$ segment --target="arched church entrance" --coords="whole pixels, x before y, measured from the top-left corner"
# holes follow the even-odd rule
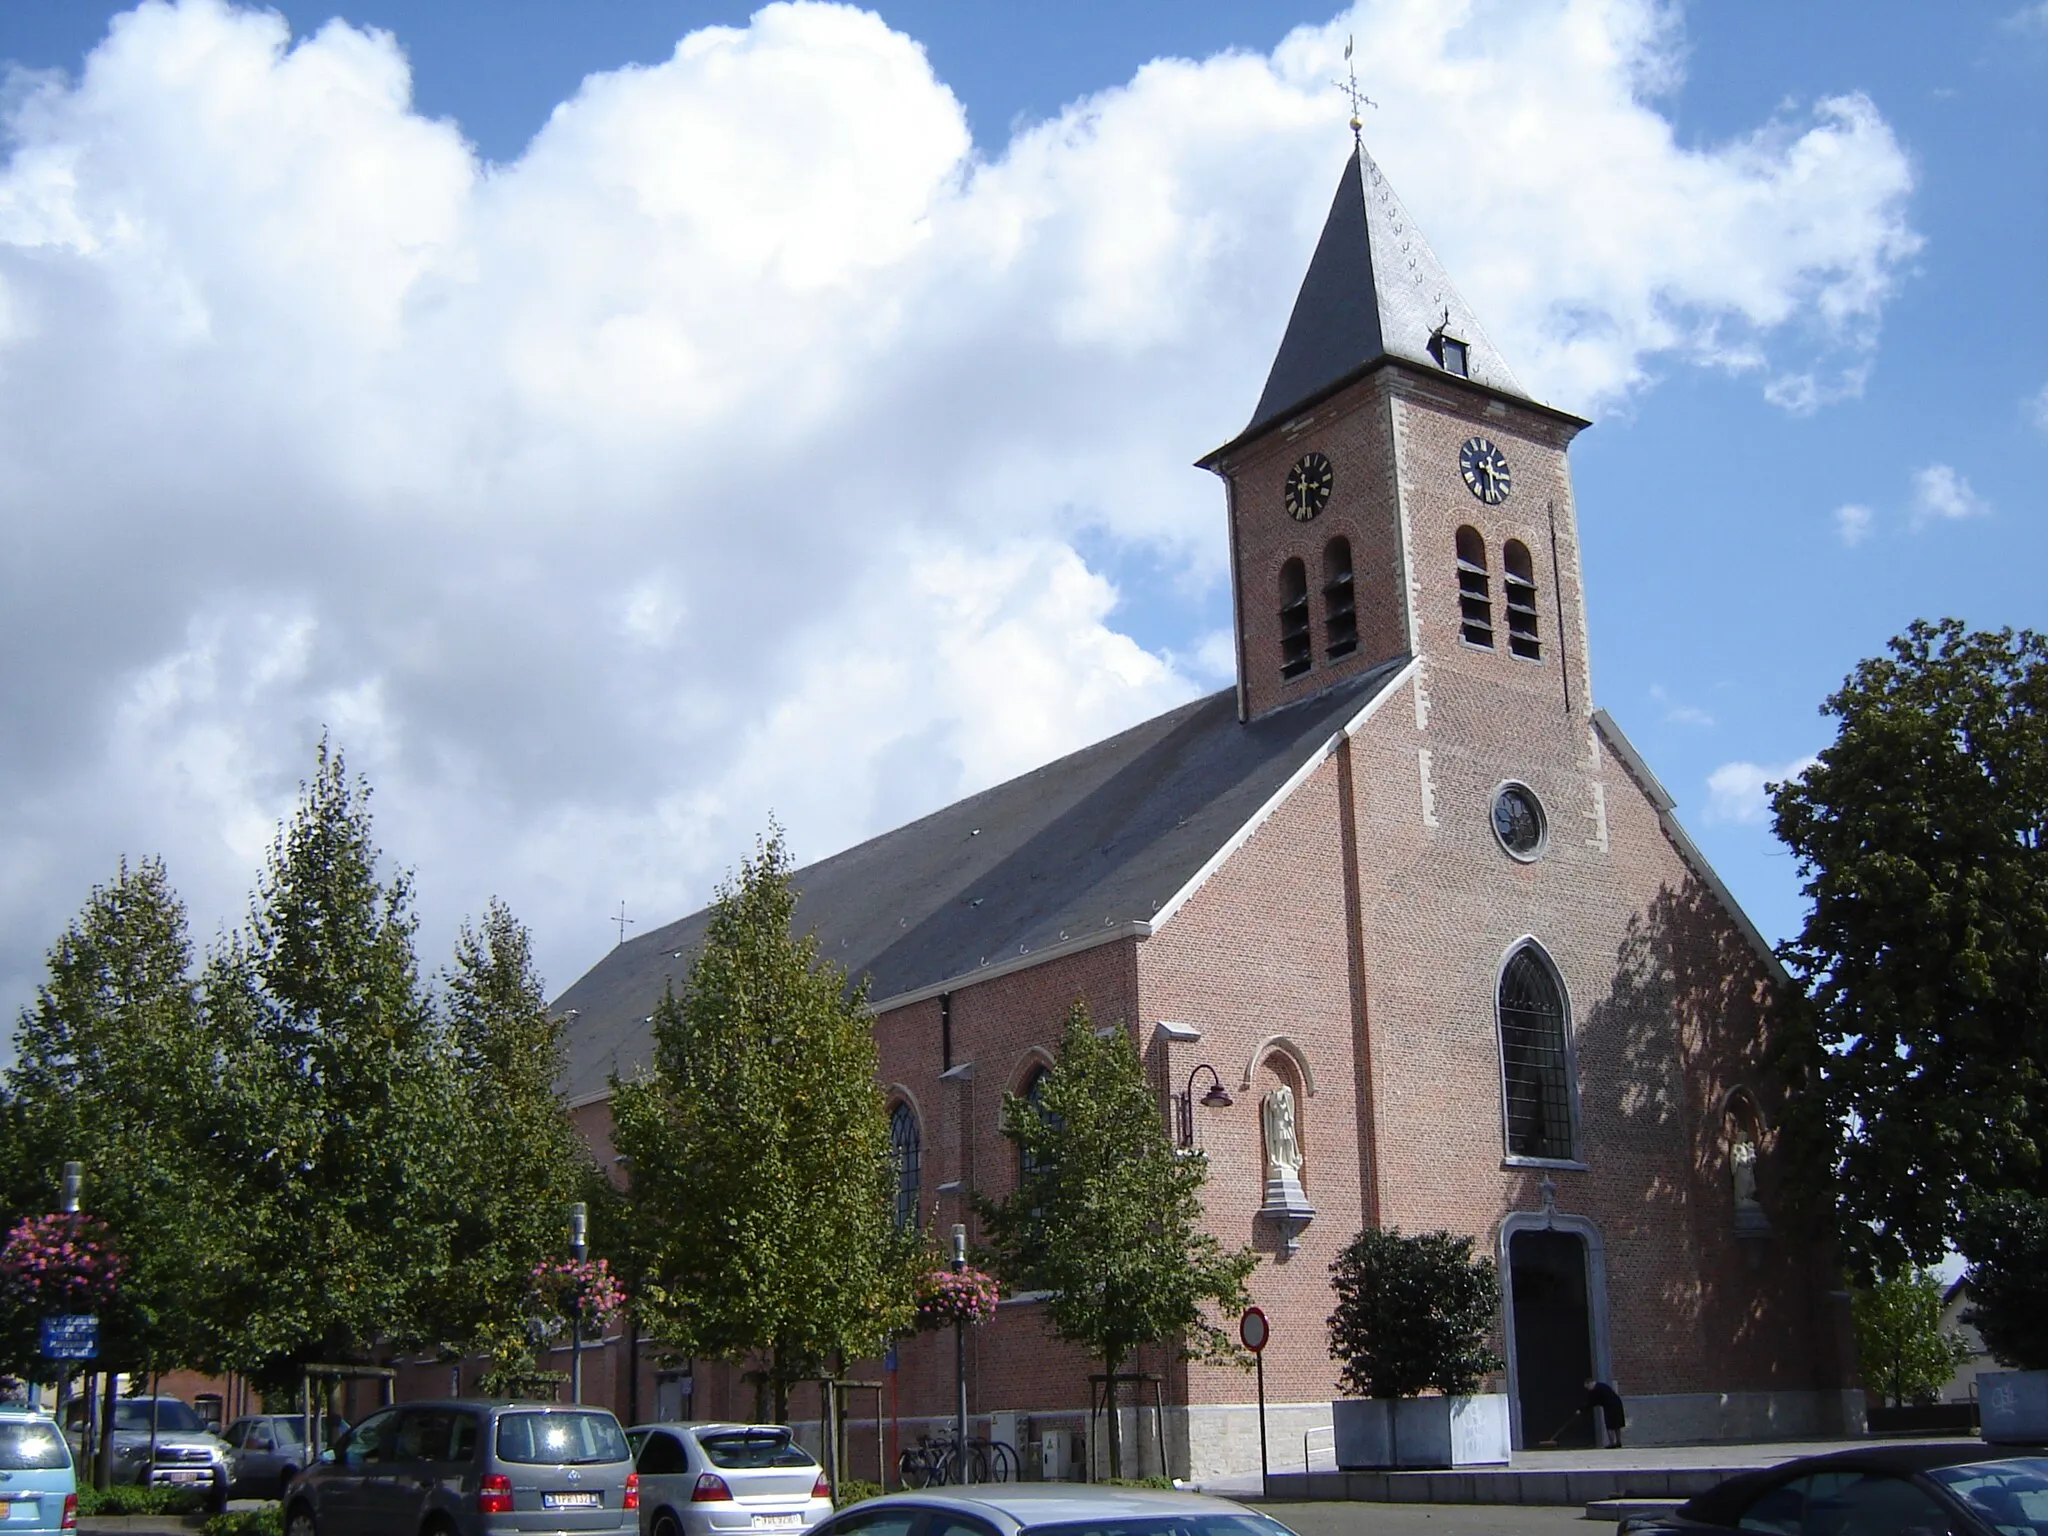
[[[1578,1232],[1548,1227],[1514,1231],[1508,1240],[1514,1381],[1523,1447],[1592,1445],[1591,1418],[1580,1410],[1585,1397],[1584,1381],[1595,1374],[1594,1327],[1590,1303],[1587,1242]]]

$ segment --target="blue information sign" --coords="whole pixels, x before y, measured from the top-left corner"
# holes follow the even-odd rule
[[[57,1360],[89,1360],[96,1357],[99,1321],[96,1315],[56,1315],[43,1318],[41,1325],[40,1353],[45,1358]]]

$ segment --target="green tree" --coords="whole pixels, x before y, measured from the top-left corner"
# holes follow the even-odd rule
[[[1075,1003],[1067,1021],[1056,1064],[1046,1077],[1037,1105],[1011,1094],[1003,1100],[1002,1129],[1019,1151],[1020,1186],[1001,1202],[978,1202],[1000,1276],[1014,1288],[1048,1291],[1045,1318],[1055,1335],[1090,1349],[1113,1379],[1138,1347],[1173,1342],[1185,1358],[1238,1358],[1235,1344],[1211,1319],[1210,1308],[1235,1317],[1249,1303],[1244,1283],[1257,1262],[1249,1248],[1227,1253],[1214,1236],[1200,1229],[1206,1158],[1176,1152],[1167,1135],[1158,1098],[1126,1028],[1096,1032],[1084,1003]],[[1112,1390],[1109,1445],[1112,1476],[1121,1476],[1120,1438]]]
[[[1327,1321],[1330,1353],[1341,1365],[1340,1378],[1346,1393],[1377,1398],[1404,1398],[1434,1389],[1450,1396],[1475,1393],[1483,1374],[1501,1369],[1504,1362],[1487,1343],[1501,1307],[1501,1289],[1495,1265],[1489,1258],[1472,1256],[1473,1238],[1441,1231],[1404,1236],[1398,1229],[1366,1229],[1333,1260],[1332,1277],[1338,1305]]]
[[[1817,1170],[1822,1187],[1807,1192],[1834,1206],[1848,1265],[1862,1277],[1935,1262],[1960,1229],[1966,1194],[2011,1189],[2048,1194],[2048,896],[2048,639],[2031,632],[1968,633],[1957,620],[1917,622],[1881,656],[1862,662],[1823,709],[1840,723],[1836,738],[1801,777],[1774,788],[1775,828],[1796,856],[1812,907],[1800,935],[1780,952],[1805,993],[1784,1030],[1782,1063],[1803,1090],[1792,1097],[1793,1166]]]
[[[215,1154],[210,1131],[220,1107],[221,1060],[202,1022],[184,911],[160,861],[150,860],[131,868],[124,861],[111,884],[96,887],[48,956],[48,976],[17,1025],[17,1059],[7,1074],[13,1138],[41,1210],[55,1209],[57,1173],[67,1159],[84,1164],[86,1208],[111,1227],[128,1265],[118,1298],[102,1315],[102,1359],[118,1369],[219,1361],[219,1335],[209,1328],[218,1264],[235,1214],[221,1199],[227,1172]]]
[[[720,887],[685,988],[665,996],[653,1019],[653,1061],[647,1075],[613,1085],[614,1144],[632,1171],[626,1204],[637,1246],[629,1271],[640,1276],[639,1316],[660,1345],[708,1357],[756,1361],[770,1388],[775,1419],[787,1421],[789,1386],[878,1349],[910,1324],[912,1248],[894,1226],[888,1125],[865,994],[791,930],[795,903],[784,840],[772,831],[732,881]]]
[[[430,1309],[430,1330],[447,1348],[490,1355],[502,1369],[530,1366],[531,1343],[522,1324],[536,1264],[565,1252],[567,1205],[585,1196],[596,1169],[555,1088],[564,1058],[563,1023],[549,1011],[543,985],[533,966],[530,935],[503,903],[493,900],[478,927],[462,926],[444,992],[444,1009],[461,1107],[449,1219],[451,1264]]]
[[[1942,1327],[1943,1288],[1936,1275],[1916,1269],[1853,1290],[1850,1303],[1864,1378],[1896,1407],[1933,1400],[1958,1366],[1968,1360],[1973,1352],[1958,1332]]]
[[[247,935],[216,954],[206,990],[219,1029],[245,1053],[247,1122],[239,1129],[249,1192],[238,1278],[243,1307],[238,1364],[282,1385],[307,1361],[356,1358],[375,1339],[405,1346],[430,1341],[421,1302],[442,1291],[451,1263],[451,1208],[462,1182],[458,1161],[466,1105],[456,1091],[450,1049],[418,982],[409,876],[380,876],[364,782],[348,777],[342,755],[322,741],[314,777],[273,845],[254,900]]]
[[[1961,1233],[1960,1246],[1970,1265],[1965,1276],[1975,1305],[1960,1319],[1977,1329],[1987,1349],[2003,1364],[2023,1370],[2048,1370],[2048,1200],[2009,1192],[1973,1202]]]

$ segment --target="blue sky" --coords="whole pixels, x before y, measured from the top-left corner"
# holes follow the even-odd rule
[[[1915,616],[2038,627],[2048,444],[2048,5],[2024,3],[1655,6],[1644,0],[1500,3],[883,5],[882,28],[839,13],[670,4],[365,4],[281,6],[290,35],[247,12],[191,0],[107,29],[120,6],[0,7],[7,132],[0,210],[0,526],[11,549],[0,701],[16,726],[0,749],[0,1003],[25,999],[42,949],[118,855],[164,850],[203,937],[228,921],[324,725],[377,783],[385,844],[417,870],[430,950],[495,892],[530,921],[557,986],[601,954],[618,901],[653,922],[696,905],[772,808],[814,857],[1218,684],[1216,638],[1226,624],[1220,491],[1189,462],[1243,425],[1347,147],[1333,51],[1359,34],[1370,146],[1525,382],[1597,420],[1574,449],[1597,693],[1680,800],[1680,815],[1770,937],[1792,933],[1802,907],[1752,786],[1824,744],[1823,696]]]

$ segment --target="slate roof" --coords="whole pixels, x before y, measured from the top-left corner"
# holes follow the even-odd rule
[[[1460,295],[1370,155],[1359,146],[1347,164],[1266,385],[1244,437],[1288,415],[1389,356],[1438,370],[1428,342],[1440,327],[1468,345],[1468,378],[1503,393],[1529,398]]]
[[[957,980],[964,985],[994,967],[1094,935],[1148,923],[1406,664],[1401,656],[1249,724],[1238,722],[1234,689],[1208,696],[796,872],[798,930],[816,932],[821,953],[855,977],[870,977],[870,998],[881,1002]],[[650,1059],[649,1020],[668,980],[683,983],[706,920],[702,911],[621,944],[557,999],[557,1012],[573,1010],[562,1090],[572,1104],[604,1095],[613,1072],[627,1077]]]

